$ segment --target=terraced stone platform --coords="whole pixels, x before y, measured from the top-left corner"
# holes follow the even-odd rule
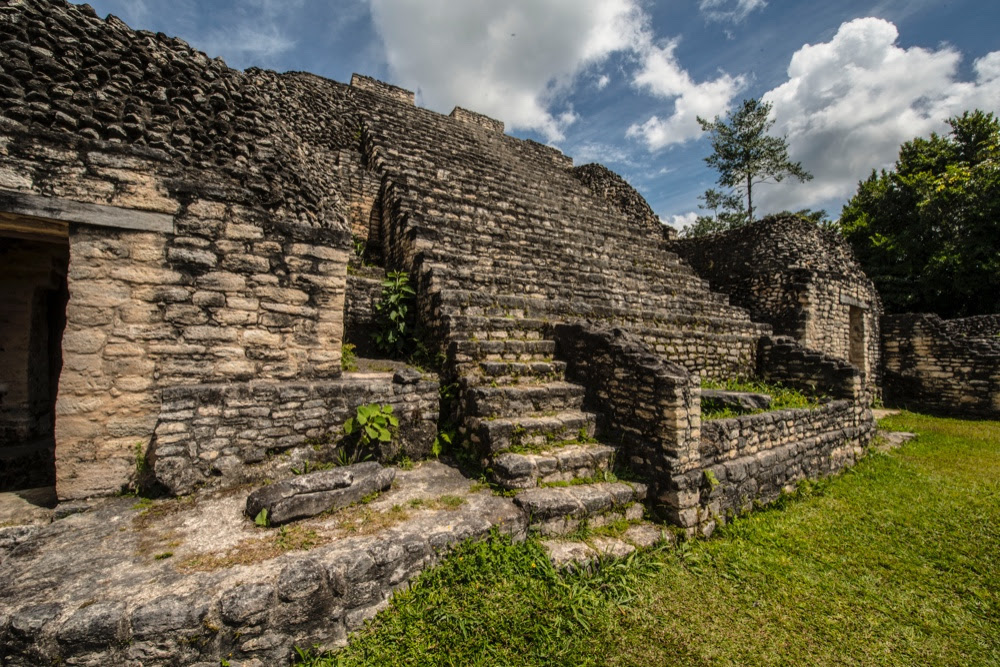
[[[411,470],[399,470],[394,488],[370,502],[279,528],[261,529],[243,515],[248,488],[149,503],[132,498],[111,498],[96,502],[91,509],[47,524],[0,528],[0,652],[11,667],[54,663],[86,665],[218,665],[222,658],[234,665],[284,665],[295,646],[336,646],[388,603],[388,598],[460,540],[485,537],[494,529],[522,538],[528,518],[511,500],[478,489],[456,470],[438,462],[426,462]]]

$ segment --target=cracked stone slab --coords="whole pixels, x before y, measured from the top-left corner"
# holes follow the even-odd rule
[[[348,466],[300,475],[259,488],[250,494],[246,502],[246,516],[253,518],[266,508],[269,524],[279,525],[350,505],[359,501],[373,493],[382,491],[389,487],[395,477],[395,469],[382,467],[378,462],[363,462]]]

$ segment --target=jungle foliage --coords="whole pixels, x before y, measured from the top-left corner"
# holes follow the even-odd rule
[[[1000,122],[993,114],[977,110],[947,120],[951,129],[947,136],[931,135],[929,139],[917,138],[902,145],[894,169],[871,173],[842,211],[840,225],[864,269],[877,286],[888,312],[933,312],[948,318],[1000,312]]]

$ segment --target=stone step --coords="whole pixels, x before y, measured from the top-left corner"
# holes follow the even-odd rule
[[[465,335],[478,340],[538,340],[542,338],[542,332],[547,323],[543,320],[526,318],[521,314],[508,316],[496,314],[483,315],[479,314],[449,314],[442,317],[442,321],[455,336]]]
[[[488,417],[511,417],[523,414],[552,412],[553,414],[567,410],[577,410],[582,408],[585,392],[584,387],[563,381],[553,381],[540,384],[481,385],[469,387],[464,393],[466,414]]]
[[[676,545],[676,537],[674,533],[663,526],[646,521],[639,521],[633,523],[619,535],[597,535],[580,539],[544,539],[541,543],[554,566],[560,569],[593,569],[605,560],[626,557],[637,549],[649,548],[662,544]]]
[[[529,529],[546,536],[564,535],[574,532],[583,526],[598,527],[620,519],[634,520],[642,519],[643,507],[640,503],[646,496],[646,485],[639,483],[605,482],[563,487],[540,487],[528,489],[517,494],[513,500],[528,515]]]
[[[550,381],[564,379],[567,363],[562,361],[534,361],[530,362],[508,361],[481,361],[467,369],[473,372],[465,374],[465,378],[470,384],[483,383],[495,383],[501,385],[517,384],[526,380],[530,382],[540,380]],[[466,369],[459,369],[460,374]]]
[[[489,464],[490,474],[493,481],[506,489],[528,489],[545,483],[564,482],[599,476],[613,468],[615,448],[600,443],[578,443],[545,449],[536,453],[522,453],[506,452],[493,457]]]
[[[503,340],[463,340],[453,341],[449,346],[449,360],[453,363],[460,363],[484,361],[519,361],[523,362],[540,361],[550,361],[555,353],[555,342],[551,340],[528,340],[507,339]]]
[[[469,423],[469,437],[485,455],[519,447],[542,447],[551,442],[581,437],[585,439],[593,437],[596,426],[596,418],[594,414],[577,410],[565,410],[553,415],[520,415],[515,417],[490,419],[480,418],[472,418]]]

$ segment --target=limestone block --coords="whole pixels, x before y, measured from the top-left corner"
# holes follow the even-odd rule
[[[196,284],[201,288],[209,290],[215,290],[227,292],[240,292],[246,290],[246,279],[238,274],[227,272],[210,272],[201,276],[196,280]]]
[[[101,308],[113,308],[131,301],[132,295],[128,286],[116,281],[94,281],[90,280],[80,281],[73,280],[72,271],[73,262],[71,266],[69,286],[70,298],[70,309],[77,305]]]
[[[277,525],[355,503],[371,493],[387,489],[395,477],[395,469],[383,467],[375,462],[365,462],[337,469],[302,475],[255,490],[247,499],[246,515],[254,519],[263,509],[268,509],[268,519],[271,524]]]

